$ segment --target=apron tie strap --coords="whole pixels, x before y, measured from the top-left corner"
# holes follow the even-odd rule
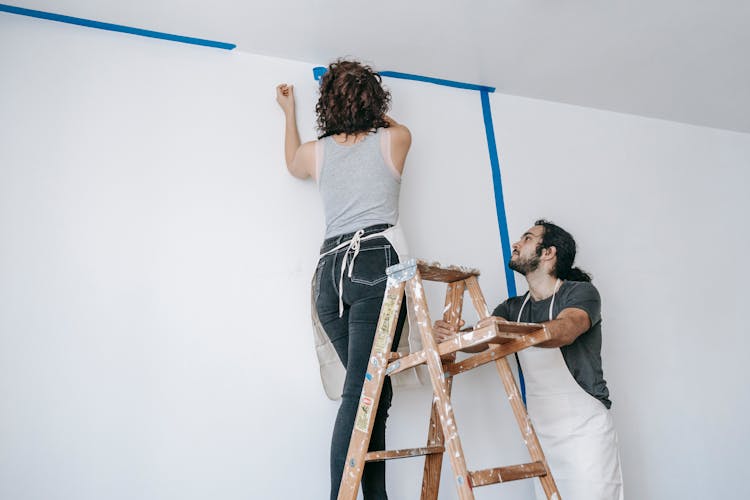
[[[345,252],[341,267],[339,286],[339,319],[343,316],[344,307],[343,302],[343,280],[344,274],[348,265],[348,277],[351,279],[355,260],[360,250],[360,242],[361,238],[364,233],[364,230],[360,229],[353,236],[346,251]],[[350,261],[349,258],[350,251],[353,254]]]

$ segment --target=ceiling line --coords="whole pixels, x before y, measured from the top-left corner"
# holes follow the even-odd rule
[[[391,71],[378,71],[379,75],[393,78],[410,80],[431,83],[438,85],[484,92],[494,93],[496,88],[469,83],[424,76],[420,75]],[[313,67],[313,76],[317,82],[327,70],[327,67]]]
[[[204,46],[228,50],[232,50],[237,46],[234,44],[178,35],[148,30],[115,24],[107,23],[64,15],[0,4],[0,12],[4,12],[59,22],[104,30],[160,39],[182,43]]]

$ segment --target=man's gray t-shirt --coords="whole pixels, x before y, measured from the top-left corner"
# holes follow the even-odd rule
[[[602,402],[607,409],[611,407],[608,388],[603,376],[601,357],[601,303],[599,294],[594,285],[588,282],[564,281],[556,294],[552,314],[553,320],[565,308],[577,308],[585,311],[588,315],[592,326],[569,345],[560,348],[567,366],[573,377],[584,390]],[[549,320],[550,298],[539,301],[529,300],[524,308],[520,322],[542,323]],[[517,321],[519,311],[526,295],[518,297],[510,298],[496,307],[492,314],[512,321]]]

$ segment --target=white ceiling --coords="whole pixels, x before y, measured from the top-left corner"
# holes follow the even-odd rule
[[[244,1],[238,0],[28,0],[24,1],[2,0],[6,4],[147,29],[238,44],[236,50],[321,64],[343,55],[355,56],[382,70],[391,70],[494,86],[499,92],[750,133],[750,0],[505,0],[485,1],[412,0],[371,2],[331,0]]]

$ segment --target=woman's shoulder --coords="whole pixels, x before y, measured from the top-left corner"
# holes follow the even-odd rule
[[[306,142],[300,145],[295,156],[295,164],[299,166],[306,174],[315,179],[317,179],[318,167],[317,162],[320,152],[318,145],[319,141],[317,140]]]
[[[381,130],[386,130],[393,139],[402,139],[406,138],[411,139],[411,133],[409,129],[404,125],[398,122],[390,116],[385,115],[385,120],[389,126]]]
[[[401,124],[393,122],[389,127],[385,128],[388,145],[393,159],[400,173],[403,168],[403,164],[412,142],[411,133],[407,127]]]
[[[411,133],[409,129],[404,125],[399,123],[391,123],[387,128],[379,129],[384,131],[391,136],[391,140],[402,141],[406,140],[411,141]]]

